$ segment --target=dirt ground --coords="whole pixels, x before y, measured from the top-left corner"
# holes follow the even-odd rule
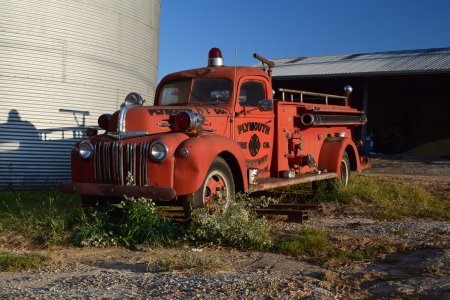
[[[151,249],[145,248],[135,251],[119,248],[57,248],[46,250],[51,258],[42,269],[29,272],[0,273],[0,299],[171,299],[333,299],[450,299],[450,223],[444,220],[408,219],[393,221],[381,221],[359,214],[342,214],[336,204],[328,204],[323,214],[316,214],[303,224],[288,223],[277,221],[273,223],[275,234],[291,234],[304,227],[325,228],[333,237],[333,243],[343,249],[354,251],[361,249],[384,249],[376,252],[375,257],[358,261],[344,260],[330,261],[324,264],[313,263],[301,257],[294,257],[273,253],[265,253],[213,247],[170,249]],[[365,172],[366,176],[391,176],[404,178],[414,184],[422,184],[444,199],[450,199],[450,160],[440,159],[419,159],[400,157],[374,157],[372,161],[372,169]],[[183,254],[215,262],[211,266],[187,271],[160,271],[154,258],[179,256]],[[32,248],[32,244],[27,244],[19,237],[0,234],[0,250],[6,248],[21,252]]]

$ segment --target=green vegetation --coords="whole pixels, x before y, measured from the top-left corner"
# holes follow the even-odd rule
[[[44,261],[48,259],[46,256],[34,253],[24,254],[19,254],[13,253],[9,251],[0,251],[0,272],[9,272],[27,270],[39,268]]]
[[[149,260],[147,268],[149,272],[160,272],[183,271],[193,270],[200,271],[207,271],[221,267],[218,261],[214,259],[209,257],[207,258],[195,255],[185,250],[183,251],[179,251],[174,255],[170,254],[166,252],[160,255],[152,256]]]
[[[343,250],[334,245],[331,237],[329,233],[322,229],[316,228],[303,228],[296,235],[281,242],[277,248],[279,252],[293,256],[302,256],[312,261],[320,263],[324,263],[329,261],[354,260],[360,261],[361,260],[372,259],[381,254],[388,254],[396,252],[397,250],[394,246],[388,245],[382,245],[369,247],[361,249]]]
[[[266,205],[272,200],[265,198],[258,203],[241,201],[249,196],[247,195],[239,195],[240,201],[229,203],[226,211],[221,214],[211,214],[203,210],[198,212],[194,218],[194,225],[187,234],[187,240],[192,243],[212,243],[218,245],[232,246],[244,249],[266,250],[272,246],[272,241],[270,237],[270,223],[263,218],[259,218],[254,211],[254,208]]]
[[[396,219],[404,217],[450,218],[450,209],[449,202],[439,199],[426,190],[423,186],[399,179],[363,176],[352,176],[350,184],[346,187],[340,186],[330,191],[325,185],[320,185],[314,198],[317,200],[337,201],[346,204],[354,200],[358,200],[373,206],[375,216],[381,219]]]
[[[158,215],[158,209],[151,200],[143,198],[136,199],[128,197],[118,205],[112,205],[91,211],[82,209],[78,197],[61,194],[56,191],[47,191],[14,193],[10,192],[0,193],[0,231],[20,233],[24,238],[39,242],[43,246],[74,244],[78,246],[93,246],[97,247],[118,246],[134,247],[143,244],[154,246],[169,246],[188,241],[194,243],[207,243],[253,249],[268,249],[271,245],[271,240],[269,235],[270,225],[266,220],[257,217],[252,208],[266,205],[274,200],[267,197],[251,198],[247,195],[238,195],[242,201],[231,204],[225,213],[221,215],[210,214],[205,211],[199,211],[191,228],[186,229]]]
[[[282,253],[295,256],[306,256],[314,258],[326,257],[326,256],[330,255],[333,250],[331,242],[329,238],[329,234],[323,229],[311,228],[306,228],[301,230],[291,239],[283,241],[279,246],[279,249]]]
[[[210,244],[235,247],[242,249],[273,250],[296,256],[304,256],[319,260],[332,258],[363,259],[380,252],[389,253],[389,249],[358,249],[349,253],[336,250],[328,233],[319,229],[305,229],[274,247],[270,234],[271,224],[265,219],[256,215],[255,209],[276,202],[273,198],[263,194],[258,195],[238,194],[236,202],[231,202],[223,214],[211,214],[205,210],[195,211],[190,228],[185,228],[159,215],[159,210],[151,200],[142,198],[127,198],[119,204],[105,207],[99,210],[82,210],[78,196],[62,194],[55,190],[26,192],[0,192],[0,231],[14,237],[20,236],[41,246],[64,245],[93,246],[99,247],[116,246],[135,247],[142,244],[152,246],[171,246],[185,243],[196,244]],[[330,191],[329,185],[320,186],[313,197],[310,189],[300,188],[298,193],[302,199],[309,194],[309,200],[334,201],[347,204],[349,208],[384,219],[395,219],[405,217],[450,218],[449,201],[439,199],[425,190],[422,186],[398,179],[357,176],[353,176],[348,188],[338,187]],[[289,187],[289,192],[295,192],[295,187]],[[405,231],[399,230],[396,234],[403,235]],[[275,191],[268,194],[275,195]]]
[[[35,240],[41,241],[47,245],[67,243],[70,238],[70,232],[76,222],[82,213],[79,198],[72,195],[64,195],[55,190],[47,190],[45,191],[0,192],[0,231],[5,231],[16,232],[27,237],[31,237]]]
[[[111,206],[102,210],[92,210],[90,213],[86,212],[81,216],[79,224],[75,229],[74,241],[76,245],[87,246],[103,246],[120,245],[130,247],[142,244],[151,245],[169,246],[177,243],[182,232],[182,229],[168,219],[159,217],[157,208],[151,200],[144,198],[137,199],[132,197],[126,197],[119,206]],[[117,218],[118,213],[121,217]]]

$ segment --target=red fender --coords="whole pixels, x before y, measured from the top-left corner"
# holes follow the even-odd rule
[[[209,133],[205,133],[200,136],[190,138],[182,142],[175,151],[175,170],[174,185],[177,195],[184,195],[192,193],[198,190],[206,177],[206,174],[213,160],[218,156],[223,156],[230,166],[235,180],[242,180],[241,184],[246,192],[248,189],[248,184],[244,153],[239,145],[228,138]],[[181,157],[180,152],[181,147],[188,150],[188,157]],[[233,171],[233,165],[237,167]],[[235,173],[240,171],[240,175]]]
[[[319,169],[326,169],[330,172],[336,172],[340,177],[340,161],[343,156],[345,151],[347,151],[350,159],[350,164],[355,167],[353,169],[359,172],[361,171],[359,156],[357,149],[353,141],[349,138],[328,138],[323,144],[319,156],[319,164],[318,162]]]

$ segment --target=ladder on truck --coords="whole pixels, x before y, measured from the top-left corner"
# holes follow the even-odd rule
[[[348,96],[341,96],[329,94],[320,93],[312,92],[301,90],[296,90],[280,88],[278,90],[281,94],[283,101],[298,102],[319,102],[323,101],[327,106],[331,100],[337,100],[337,104],[333,102],[333,105],[339,105],[348,106]]]

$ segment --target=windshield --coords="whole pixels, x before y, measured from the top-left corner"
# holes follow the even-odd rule
[[[189,104],[187,103],[197,104],[228,103],[231,94],[232,84],[230,80],[217,78],[192,78],[194,79],[182,80],[168,83],[164,85],[161,91],[159,101],[160,105],[168,105]]]

